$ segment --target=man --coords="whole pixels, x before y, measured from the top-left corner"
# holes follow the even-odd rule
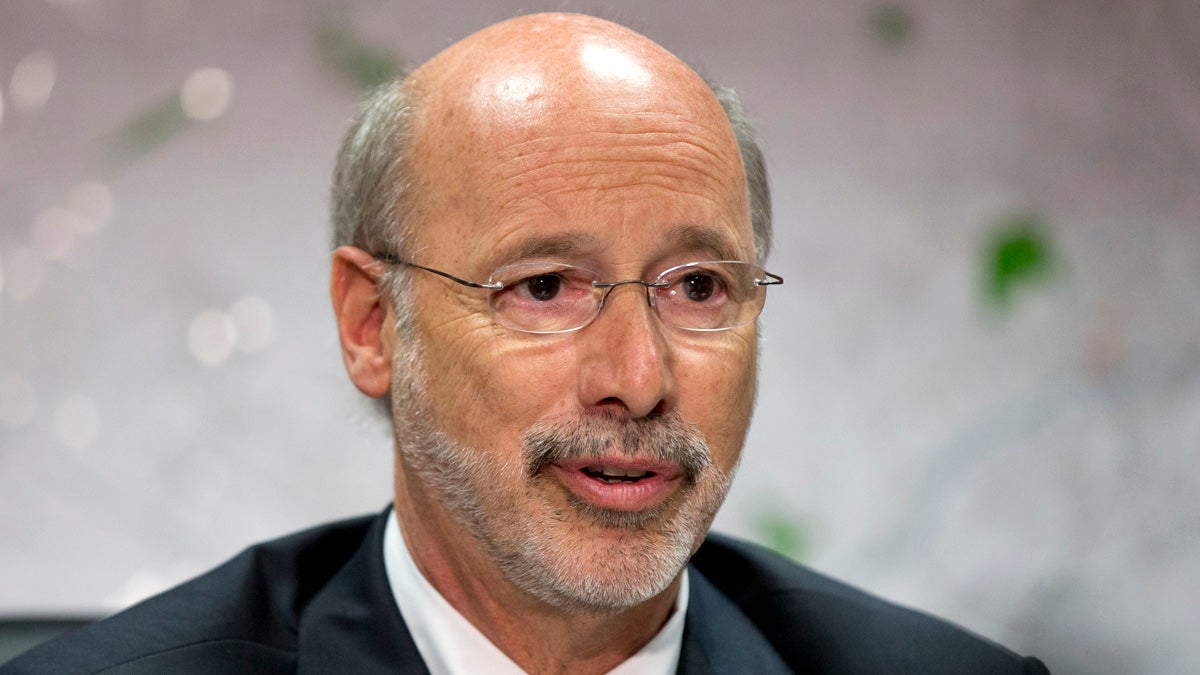
[[[754,399],[758,316],[768,287],[783,281],[759,267],[769,247],[769,207],[761,161],[734,98],[712,88],[675,57],[637,33],[591,17],[551,14],[516,18],[472,35],[368,100],[346,139],[335,174],[332,296],[347,372],[362,393],[388,401],[395,431],[395,505],[380,517],[336,524],[252,548],[218,570],[12,663],[5,672],[192,672],[785,673],[1042,673],[1045,667],[934,619],[886,604],[743,543],[705,535],[737,466]]]

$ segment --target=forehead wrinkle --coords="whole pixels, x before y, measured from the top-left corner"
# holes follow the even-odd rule
[[[700,163],[687,163],[633,151],[619,157],[556,157],[550,162],[539,166],[527,167],[500,177],[492,189],[501,193],[501,201],[506,201],[502,191],[511,190],[510,199],[529,197],[528,190],[540,185],[579,189],[647,185],[659,185],[664,187],[693,185],[696,192],[707,192],[715,200],[719,200],[719,192],[731,189],[727,176]],[[542,188],[545,193],[553,190]]]
[[[707,125],[690,120],[680,115],[672,115],[669,123],[663,128],[636,130],[595,131],[590,133],[603,134],[634,144],[644,139],[650,140],[649,146],[672,146],[698,152],[697,160],[707,159],[715,166],[729,164],[732,156],[722,152],[713,135],[713,129]],[[651,117],[658,120],[662,115],[658,113],[626,113],[604,112],[602,116],[619,117],[623,120],[631,118]],[[740,155],[734,151],[738,161],[733,163],[740,167]],[[605,138],[607,143],[612,138]]]
[[[584,130],[559,134],[516,142],[497,149],[495,154],[505,158],[492,168],[503,178],[518,175],[542,168],[555,166],[561,159],[603,163],[628,161],[632,162],[656,160],[678,170],[690,170],[715,176],[720,174],[720,169],[734,168],[734,164],[695,134],[672,131],[606,131]]]
[[[528,147],[545,143],[578,138],[597,140],[606,143],[625,141],[633,145],[645,138],[665,137],[678,139],[696,146],[718,163],[724,162],[729,157],[717,147],[725,139],[721,129],[714,129],[712,125],[692,119],[680,113],[669,113],[646,111],[620,111],[598,110],[586,115],[591,121],[549,118],[536,125],[512,128],[497,133],[496,138],[498,151],[515,150],[520,154]],[[542,136],[527,136],[530,131],[542,131]]]
[[[720,207],[740,198],[741,192],[733,177],[706,162],[685,162],[679,156],[665,157],[663,152],[642,152],[634,150],[612,157],[572,156],[556,153],[546,161],[532,162],[476,184],[482,199],[491,201],[499,211],[519,212],[540,206],[562,216],[545,201],[550,197],[591,192],[598,196],[604,192],[642,189],[661,190],[670,195],[687,195],[704,200]]]
[[[621,172],[596,170],[578,172],[571,176],[547,175],[521,181],[522,193],[516,194],[509,193],[495,198],[498,210],[514,214],[535,213],[541,210],[553,212],[560,220],[565,220],[560,208],[552,209],[547,200],[569,198],[577,196],[595,205],[605,194],[627,203],[660,201],[658,193],[645,191],[650,188],[671,197],[688,196],[712,205],[718,210],[725,204],[711,189],[688,180],[691,176],[643,175],[632,178]],[[631,189],[640,189],[646,194],[638,195],[621,194]]]

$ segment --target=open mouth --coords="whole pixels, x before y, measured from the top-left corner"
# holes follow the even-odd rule
[[[597,507],[628,511],[640,511],[655,507],[666,499],[684,484],[683,471],[676,465],[658,460],[613,456],[564,460],[550,465],[551,472],[561,484],[578,498]]]
[[[634,483],[655,476],[654,472],[645,470],[627,469],[601,465],[589,465],[580,470],[589,477],[611,484],[624,483]]]

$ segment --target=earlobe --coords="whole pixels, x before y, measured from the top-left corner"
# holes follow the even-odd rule
[[[394,341],[390,305],[380,295],[377,283],[380,273],[378,261],[368,253],[355,247],[343,246],[334,251],[333,256],[330,289],[344,361],[350,379],[360,391],[369,396],[378,398],[387,394],[390,386]]]

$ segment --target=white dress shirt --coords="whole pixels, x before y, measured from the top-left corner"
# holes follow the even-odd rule
[[[492,675],[520,675],[525,672],[449,604],[417,568],[402,538],[394,511],[389,514],[383,545],[385,569],[397,606],[420,653],[432,675],[463,675],[481,673]],[[649,642],[628,659],[610,671],[610,675],[670,675],[675,673],[679,659],[689,592],[688,576],[685,568],[674,608],[667,622]]]

